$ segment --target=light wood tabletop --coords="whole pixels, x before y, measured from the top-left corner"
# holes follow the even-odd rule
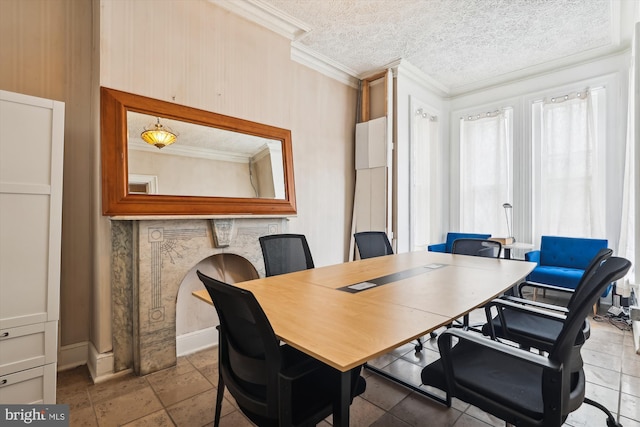
[[[333,422],[334,427],[348,426],[350,406],[350,370],[453,321],[498,296],[527,276],[537,264],[528,262],[421,251],[385,256],[323,267],[233,284],[253,293],[265,312],[277,336],[286,343],[341,371],[340,391],[335,402]],[[198,298],[212,305],[207,289],[192,292]],[[362,286],[363,290],[352,289],[351,285]]]
[[[252,291],[267,315],[277,336],[286,343],[344,372],[349,370],[447,324],[498,296],[525,277],[534,267],[535,263],[421,251],[373,258],[307,270],[234,284],[238,287]],[[344,291],[344,287],[381,278],[395,274],[401,277],[389,277],[386,283],[357,292]],[[204,289],[193,293],[197,297],[211,304],[208,292]]]

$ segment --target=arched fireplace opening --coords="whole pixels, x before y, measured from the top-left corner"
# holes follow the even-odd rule
[[[197,270],[215,279],[231,284],[259,278],[259,274],[253,264],[247,259],[242,256],[231,253],[218,253],[210,256],[200,261],[186,274],[179,287],[176,304],[176,350],[177,356],[189,354],[217,344],[218,336],[215,328],[219,323],[214,307],[203,302],[193,297],[191,292],[205,288],[196,275]]]

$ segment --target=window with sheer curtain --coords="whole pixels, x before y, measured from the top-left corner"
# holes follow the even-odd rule
[[[437,117],[427,113],[423,108],[418,108],[412,119],[411,135],[410,180],[410,244],[411,250],[425,250],[428,244],[439,240],[439,226],[442,213],[441,196],[437,180],[440,173],[438,146],[439,139],[438,135],[439,129]]]
[[[508,236],[507,226],[503,204],[512,202],[512,154],[513,140],[512,109],[507,109],[460,118],[460,231],[466,232],[489,233],[495,236]]]
[[[605,200],[604,196],[605,180],[604,170],[606,154],[603,150],[605,123],[605,88],[598,88],[542,100],[533,104],[532,131],[534,155],[533,171],[534,175],[533,198],[534,202],[533,229],[535,242],[542,235],[556,235],[601,238],[605,236]]]

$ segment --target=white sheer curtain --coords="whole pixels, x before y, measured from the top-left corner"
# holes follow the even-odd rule
[[[630,283],[635,283],[635,255],[636,251],[635,244],[635,175],[635,134],[637,130],[635,125],[635,121],[636,107],[635,109],[636,97],[635,93],[636,81],[636,63],[638,31],[638,24],[636,28],[633,46],[633,52],[629,76],[627,127],[624,178],[621,217],[621,223],[619,243],[617,254],[633,262],[632,268],[627,276]]]
[[[412,118],[411,141],[410,176],[410,222],[411,250],[425,250],[427,245],[441,240],[439,227],[442,210],[441,199],[437,178],[439,174],[439,152],[438,148],[439,140],[439,129],[437,117],[429,114],[422,108],[418,108]]]
[[[489,233],[495,236],[509,237],[503,204],[512,202],[512,154],[511,108],[500,111],[461,118],[460,125],[460,231],[466,232]]]
[[[536,199],[535,215],[536,219],[535,234],[536,240],[542,235],[554,235],[605,238],[604,156],[598,155],[599,135],[604,127],[603,108],[598,108],[604,97],[604,89],[597,91],[584,91],[545,100],[538,104],[540,126],[536,143],[539,150],[539,161],[534,170],[537,175],[537,185],[534,191]]]

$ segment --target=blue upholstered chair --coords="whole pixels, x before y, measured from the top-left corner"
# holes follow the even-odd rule
[[[453,242],[457,239],[464,238],[487,239],[492,236],[489,234],[480,234],[466,233],[448,232],[447,235],[446,242],[444,243],[432,244],[427,247],[428,251],[439,252],[452,253]]]
[[[540,250],[532,251],[525,254],[525,260],[534,262],[538,264],[527,278],[527,281],[548,284],[564,288],[575,289],[592,258],[602,249],[607,247],[608,243],[607,239],[578,238],[554,236],[542,236]],[[609,285],[602,296],[606,296],[610,289]]]

